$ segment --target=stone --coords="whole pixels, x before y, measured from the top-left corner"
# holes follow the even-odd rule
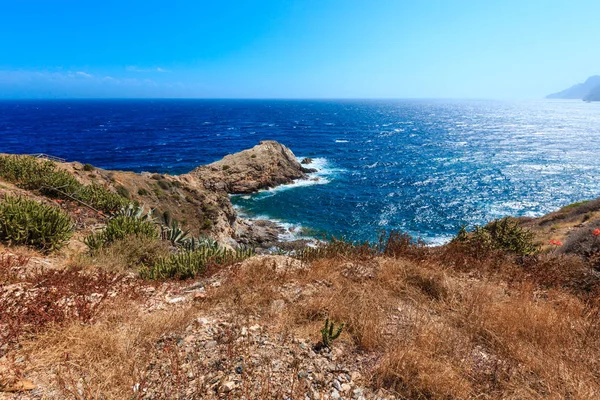
[[[298,374],[298,378],[301,379],[306,379],[308,377],[308,373],[305,371],[300,371]]]
[[[281,299],[277,299],[272,301],[270,308],[272,314],[281,314],[283,311],[285,307],[285,301]]]
[[[176,297],[168,300],[169,305],[170,304],[173,304],[185,301],[187,299],[184,297]]]
[[[219,389],[221,393],[228,393],[235,389],[236,385],[235,382],[231,381],[227,381],[227,382],[222,383]]]

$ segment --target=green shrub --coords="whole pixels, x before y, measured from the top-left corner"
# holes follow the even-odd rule
[[[93,251],[97,250],[118,240],[122,240],[129,236],[134,236],[140,238],[145,238],[156,239],[159,237],[158,230],[155,224],[151,219],[139,218],[135,216],[125,215],[117,215],[109,220],[104,230],[98,233],[89,236],[83,240],[89,248]]]
[[[129,201],[118,194],[110,191],[98,184],[93,183],[93,184],[82,186],[80,191],[74,194],[74,197],[89,204],[98,209],[105,212],[114,212],[129,204]]]
[[[92,165],[88,163],[87,163],[83,166],[83,170],[89,172],[96,170],[94,169],[96,168]]]
[[[205,272],[209,265],[229,265],[254,255],[252,249],[240,248],[232,250],[216,246],[204,245],[192,251],[185,251],[159,259],[154,265],[142,268],[140,272],[140,276],[145,279],[167,279],[171,278],[186,279],[194,277]]]
[[[537,253],[540,245],[535,242],[535,235],[530,231],[523,228],[519,225],[518,221],[509,217],[495,220],[484,226],[476,226],[472,232],[467,232],[465,228],[463,227],[453,241],[471,246],[475,249],[484,250],[500,250],[505,251],[519,255],[528,255]]]
[[[0,205],[0,240],[7,241],[12,243],[32,246],[44,251],[48,252],[60,249],[73,236],[73,223],[67,214],[55,207],[43,204],[21,197],[5,196]]]
[[[6,155],[8,156],[0,156],[0,177],[15,184],[21,188],[29,190],[38,190],[42,194],[48,197],[66,199],[76,199],[104,212],[113,212],[127,204],[127,200],[97,184],[83,185],[67,172],[59,169],[55,162],[30,156]]]
[[[577,202],[564,206],[561,210],[563,211],[572,209],[591,202],[589,201],[591,200],[584,200],[582,201]]]
[[[231,167],[228,165],[223,165],[222,168],[223,171],[225,171],[229,169]]]
[[[138,195],[142,196],[146,196],[150,194],[145,188],[140,188],[140,190],[139,188],[137,192],[138,194]]]

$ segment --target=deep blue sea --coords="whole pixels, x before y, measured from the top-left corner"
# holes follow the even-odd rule
[[[185,173],[199,165],[217,160],[225,155],[251,147],[265,139],[277,140],[291,148],[298,157],[312,157],[320,169],[318,181],[306,181],[249,196],[237,196],[232,199],[242,213],[280,221],[302,229],[303,234],[327,233],[356,240],[375,239],[381,230],[399,229],[434,243],[447,240],[463,225],[480,224],[505,215],[540,215],[572,202],[600,196],[600,103],[585,103],[581,101],[544,101],[522,102],[423,100],[339,101],[227,100],[56,100],[52,101],[0,101],[0,152],[21,153],[45,153],[110,169],[172,173]]]

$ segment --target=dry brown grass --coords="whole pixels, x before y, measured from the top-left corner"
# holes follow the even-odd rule
[[[589,399],[600,398],[600,306],[595,273],[579,260],[561,255],[550,254],[533,257],[516,257],[496,252],[475,252],[454,245],[432,251],[399,239],[384,255],[369,254],[363,249],[355,253],[342,246],[343,252],[313,257],[309,264],[283,257],[256,257],[224,271],[210,271],[222,275],[223,283],[211,291],[203,304],[204,310],[226,310],[234,324],[222,332],[217,341],[224,346],[223,362],[233,369],[236,360],[247,356],[244,344],[236,334],[250,318],[282,338],[309,337],[316,346],[325,317],[346,325],[343,334],[333,346],[346,350],[341,357],[347,361],[362,359],[361,372],[374,391],[383,388],[405,399]],[[185,397],[187,381],[177,366],[183,361],[168,337],[189,325],[195,308],[146,314],[140,311],[139,302],[121,302],[105,309],[91,324],[72,323],[40,333],[26,348],[35,371],[51,371],[58,396],[74,398],[134,398],[132,387],[137,384],[144,385],[151,370],[160,374],[160,385],[151,387],[158,398]],[[248,369],[244,373],[244,385],[271,396],[268,372]],[[150,369],[157,358],[165,363]],[[296,386],[298,397],[302,398],[302,386]],[[198,388],[194,393],[204,393],[205,388]]]
[[[49,382],[49,386],[56,388],[54,396],[59,398],[88,399],[104,398],[115,399],[136,398],[135,385],[142,390],[145,384],[148,365],[152,361],[157,343],[162,337],[179,332],[189,323],[194,312],[193,308],[170,310],[151,313],[141,313],[138,304],[128,301],[113,304],[103,315],[101,320],[93,325],[83,325],[74,323],[61,329],[52,329],[38,336],[36,340],[24,345],[32,365],[30,373],[42,373],[46,377],[54,377],[56,382]]]
[[[100,268],[107,271],[118,272],[137,271],[143,265],[151,265],[161,257],[165,257],[170,254],[168,242],[150,238],[131,236],[121,240],[118,240],[111,244],[96,251],[92,255],[88,252],[76,255],[71,261],[71,265],[83,266],[89,268]]]
[[[418,249],[405,255],[400,252],[393,253],[394,257],[374,257],[368,258],[330,257],[314,260],[310,268],[274,273],[272,266],[266,263],[239,270],[226,282],[214,301],[261,315],[277,330],[286,330],[302,334],[310,331],[316,343],[325,316],[347,325],[340,340],[352,343],[356,352],[373,354],[377,362],[367,367],[373,387],[390,389],[403,398],[430,399],[474,398],[531,399],[554,398],[592,399],[600,397],[600,380],[597,375],[600,365],[600,309],[590,294],[597,293],[594,285],[580,286],[591,279],[590,272],[578,261],[560,256],[549,255],[525,260],[496,254],[479,258],[455,249],[448,253],[424,252]],[[272,303],[280,299],[287,301],[283,312],[273,318]]]

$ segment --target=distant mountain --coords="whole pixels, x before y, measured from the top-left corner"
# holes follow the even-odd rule
[[[583,99],[591,101],[596,101],[592,99],[588,99],[588,96],[594,93],[596,94],[592,97],[599,101],[600,91],[600,76],[596,75],[589,78],[583,83],[580,83],[562,91],[548,95],[547,98],[552,99]]]
[[[585,101],[600,101],[600,85],[598,86],[597,86],[588,93],[583,99]]]

